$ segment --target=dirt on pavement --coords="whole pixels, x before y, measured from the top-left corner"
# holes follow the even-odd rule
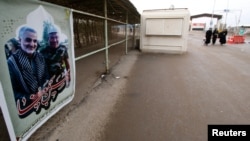
[[[204,141],[208,139],[207,129],[209,124],[250,124],[249,102],[250,96],[250,64],[250,51],[249,44],[229,44],[221,46],[217,41],[216,45],[203,46],[199,34],[194,33],[190,35],[188,44],[189,48],[187,53],[182,55],[164,54],[140,54],[131,72],[126,89],[126,94],[122,95],[122,100],[115,106],[116,112],[111,115],[111,120],[107,124],[100,141],[194,141]]]
[[[70,140],[75,141],[79,140],[90,141],[131,141],[174,140],[179,141],[190,140],[194,141],[207,140],[207,124],[250,124],[250,114],[247,109],[250,109],[249,97],[250,85],[250,49],[249,44],[228,44],[221,47],[218,42],[215,46],[203,46],[202,41],[203,33],[197,32],[191,32],[188,43],[188,51],[184,54],[179,55],[169,54],[158,54],[142,53],[136,50],[132,51],[127,55],[122,57],[121,62],[111,70],[111,74],[97,81],[96,86],[84,100],[73,110],[68,115],[65,120],[48,136],[44,133],[38,133],[44,136],[43,140],[52,141],[66,141]]]

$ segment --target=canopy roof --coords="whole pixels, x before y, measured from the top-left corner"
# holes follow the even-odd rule
[[[202,13],[204,14],[201,14],[190,16],[190,20],[192,20],[194,18],[207,17],[212,17],[213,15],[213,18],[217,18],[218,20],[222,19],[222,15],[216,14]]]
[[[126,13],[128,13],[128,23],[133,24],[140,23],[140,15],[134,5],[128,0],[107,0],[107,14],[108,18],[112,18],[113,19],[124,22],[126,21]],[[102,16],[104,16],[104,0],[42,0],[40,1],[44,1],[58,5],[59,5],[81,11],[97,15]]]

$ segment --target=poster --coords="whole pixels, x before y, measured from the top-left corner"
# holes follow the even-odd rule
[[[1,93],[1,106],[9,133],[15,133],[11,137],[15,136],[16,140],[25,140],[53,115],[72,100],[74,96],[75,84],[75,72],[73,34],[72,13],[70,9],[52,4],[31,0],[25,0],[21,1],[17,0],[2,0],[0,3],[0,20],[0,42],[2,46],[0,50],[0,65],[1,69],[0,76],[0,84],[2,85],[3,93]]]

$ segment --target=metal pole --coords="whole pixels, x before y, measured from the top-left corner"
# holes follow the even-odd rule
[[[239,35],[240,33],[239,32],[240,30],[239,25],[242,11],[242,9],[240,10],[240,14],[237,22],[237,17],[236,20],[236,34]]]
[[[213,19],[214,13],[215,1],[217,0],[214,0],[214,2],[212,14],[211,18],[210,27],[214,26],[213,25]]]
[[[242,11],[242,10],[241,8],[240,13],[237,25],[238,26],[240,22]]]
[[[126,45],[126,50],[125,54],[129,53],[128,52],[128,32],[127,34],[128,30],[128,12],[126,12],[126,22],[125,27],[126,25],[125,30],[125,34],[126,42],[125,45],[126,43],[125,47]]]
[[[225,25],[224,29],[226,29],[227,19],[227,15],[229,11],[228,7],[229,3],[229,0],[227,2],[227,9],[225,10],[226,14],[225,21]]]
[[[105,55],[106,61],[105,60],[106,66],[106,72],[108,75],[109,71],[109,59],[108,44],[108,27],[107,12],[107,0],[104,0],[104,9],[105,21],[104,25],[105,27],[105,49],[106,47],[105,51]]]
[[[135,24],[133,24],[133,29],[132,42],[132,47],[135,48]]]

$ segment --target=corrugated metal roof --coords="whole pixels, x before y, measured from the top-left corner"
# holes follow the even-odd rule
[[[140,23],[140,15],[139,13],[133,4],[128,0],[107,0],[107,12],[108,18],[110,18],[124,22],[126,21],[126,13],[128,13],[128,22],[131,24]],[[104,16],[104,0],[40,0],[43,1],[70,8],[77,10],[94,14],[102,16]]]

